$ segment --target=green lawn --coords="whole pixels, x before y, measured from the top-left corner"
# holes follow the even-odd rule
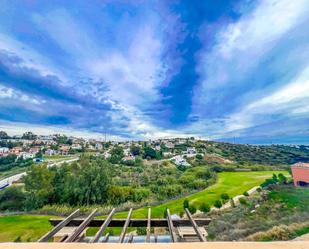
[[[77,156],[78,155],[56,155],[48,156],[44,155],[44,159],[47,161],[57,161],[68,160],[73,158]]]
[[[22,241],[35,241],[52,228],[48,220],[54,216],[32,215],[17,215],[15,216],[6,216],[0,217],[0,242],[7,242],[14,241],[19,235]]]
[[[187,199],[198,208],[200,204],[204,202],[212,206],[214,204],[215,200],[220,199],[220,195],[223,193],[227,193],[231,197],[239,195],[255,186],[259,185],[266,179],[272,177],[273,174],[284,173],[287,175],[288,173],[284,171],[261,171],[257,172],[224,172],[218,174],[218,182],[215,184],[197,193],[190,195],[186,197],[164,203],[164,204],[152,207],[152,217],[163,217],[165,209],[169,208],[172,214],[177,213],[179,214],[183,209],[183,203],[184,199]],[[138,218],[147,217],[147,207],[138,209],[133,212],[133,217]],[[127,212],[120,212],[114,217],[125,217]]]
[[[231,197],[241,194],[255,186],[260,185],[266,178],[270,178],[275,173],[288,173],[281,171],[265,171],[261,172],[227,172],[219,173],[218,182],[210,187],[197,193],[176,200],[170,201],[164,204],[152,207],[152,217],[163,217],[164,211],[168,207],[171,211],[171,213],[180,213],[183,209],[183,200],[186,198],[192,203],[198,207],[203,202],[213,205],[214,201],[220,198],[221,193],[228,193],[230,197]],[[25,215],[17,215],[15,216],[8,216],[0,217],[0,242],[9,241],[14,241],[19,235],[23,241],[31,240],[35,241],[46,232],[52,228],[48,221],[51,216]],[[133,217],[138,218],[143,217],[147,217],[147,207],[138,209],[133,212]],[[115,215],[115,217],[126,217],[127,212],[120,212]]]

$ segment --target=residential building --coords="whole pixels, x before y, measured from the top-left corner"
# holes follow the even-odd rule
[[[291,166],[292,174],[295,186],[305,186],[309,185],[309,163],[304,163],[300,162],[295,164],[294,164]]]
[[[174,156],[173,158],[170,159],[178,166],[190,166],[190,164],[180,155],[176,155],[178,156]]]
[[[100,143],[96,143],[95,145],[95,149],[98,150],[102,150],[103,149],[103,145]]]

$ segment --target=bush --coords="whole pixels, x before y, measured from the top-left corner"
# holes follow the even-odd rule
[[[209,212],[210,210],[210,206],[208,204],[204,203],[202,203],[199,209],[201,210],[199,211],[201,211],[205,214]]]
[[[186,198],[183,203],[183,207],[184,209],[189,208],[189,202]]]
[[[221,199],[226,201],[230,198],[228,194],[227,193],[223,193],[222,195],[221,193]]]
[[[4,210],[15,211],[19,211],[24,209],[25,199],[26,201],[26,196],[25,194],[20,187],[18,187],[13,186],[5,189],[0,192],[0,210],[6,211]]]
[[[246,205],[247,204],[247,200],[244,198],[239,198],[239,203],[243,205]]]
[[[216,200],[214,204],[215,207],[220,209],[222,207],[222,203],[221,200]]]
[[[262,191],[261,187],[259,187],[255,190],[260,193]]]
[[[191,214],[195,214],[197,210],[195,206],[194,205],[190,205],[188,209],[189,210]]]
[[[243,194],[245,196],[249,196],[249,194],[246,190]]]

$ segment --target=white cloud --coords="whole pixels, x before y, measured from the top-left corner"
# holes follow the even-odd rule
[[[45,103],[47,102],[43,100],[41,100],[32,96],[30,98],[30,96],[12,88],[9,88],[4,86],[0,84],[0,99],[9,100],[14,100],[12,101],[19,105],[25,104],[38,105]],[[6,101],[2,102],[4,101],[0,102],[4,105],[8,105]]]
[[[290,116],[294,116],[300,114],[309,114],[309,65],[307,68],[291,82],[284,84],[285,86],[262,98],[258,100],[253,101],[249,103],[239,111],[231,115],[227,123],[226,131],[231,131],[239,129],[247,128],[251,126],[255,126],[263,123],[268,121],[267,116],[278,115]],[[264,117],[261,119],[259,121],[259,117]]]
[[[309,0],[290,1],[288,0],[262,0],[257,3],[256,7],[250,14],[243,13],[239,20],[220,29],[216,35],[215,44],[210,52],[200,52],[200,62],[198,70],[202,78],[202,90],[198,89],[197,91],[207,92],[210,89],[216,89],[226,85],[230,87],[233,84],[238,84],[259,64],[261,59],[278,43],[285,34],[301,23],[307,18],[309,11]],[[204,94],[195,93],[199,96]],[[202,39],[205,39],[201,33]]]

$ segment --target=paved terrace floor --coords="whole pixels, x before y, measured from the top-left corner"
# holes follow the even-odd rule
[[[309,241],[297,241],[289,242],[283,241],[285,242],[212,242],[180,243],[163,243],[157,244],[153,243],[147,244],[116,244],[108,243],[104,244],[98,243],[94,244],[80,243],[65,243],[67,244],[59,243],[0,243],[0,249],[100,249],[149,249],[205,249],[309,249]]]

